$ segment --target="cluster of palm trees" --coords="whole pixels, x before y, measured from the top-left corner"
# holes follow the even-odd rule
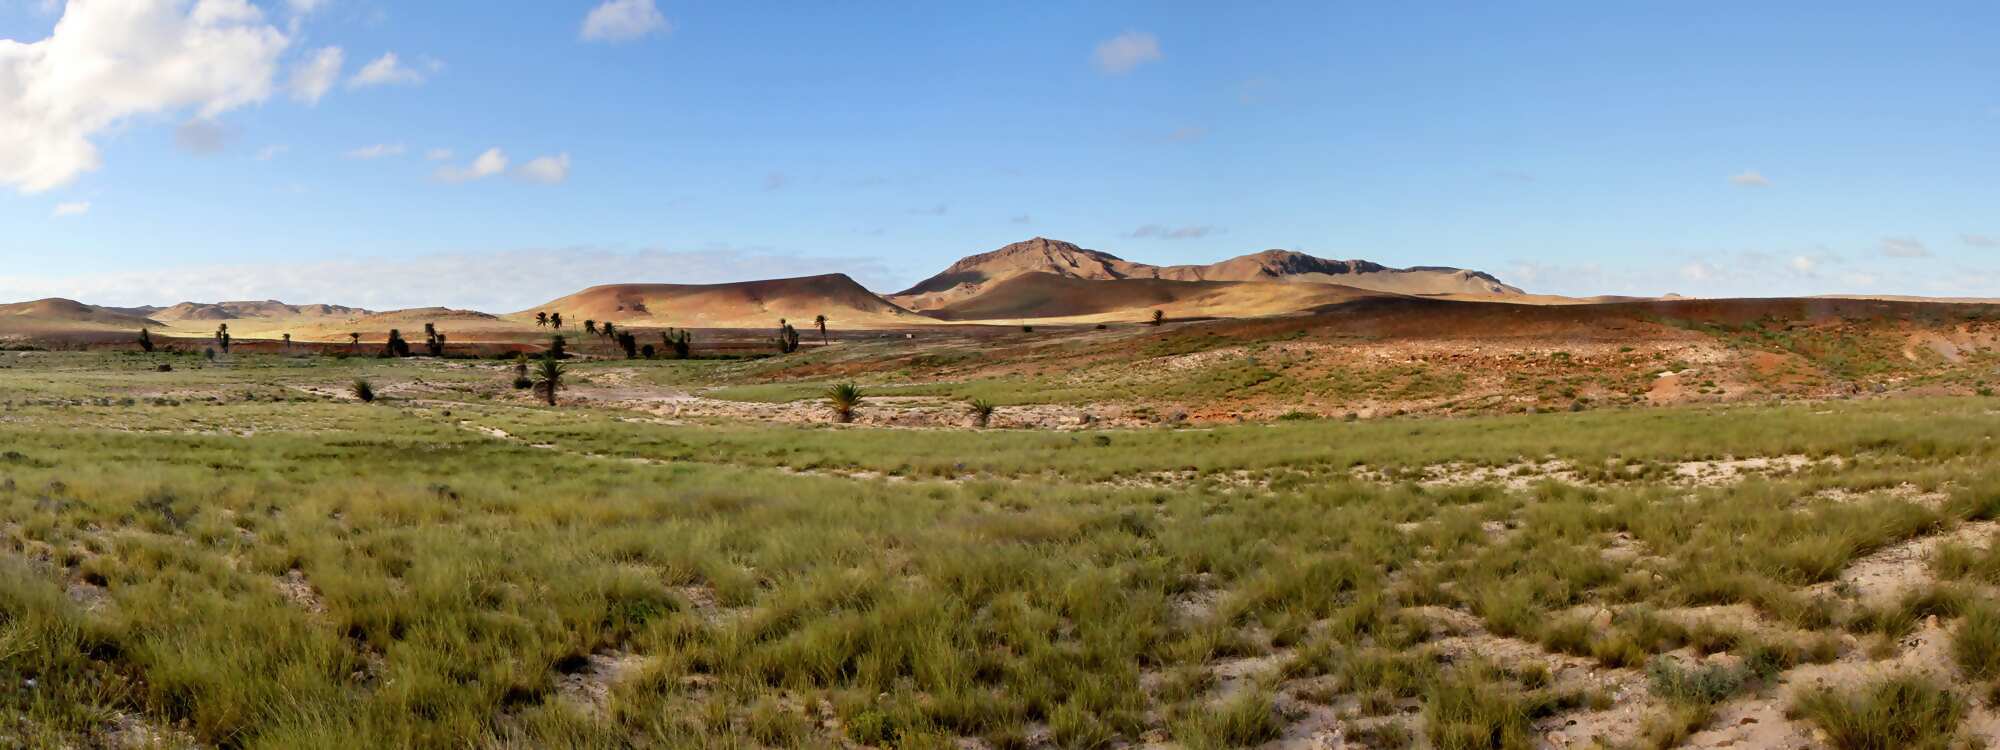
[[[539,327],[551,327],[555,329],[560,330],[562,326],[562,317],[560,313],[550,313],[537,311],[536,316],[536,325]]]

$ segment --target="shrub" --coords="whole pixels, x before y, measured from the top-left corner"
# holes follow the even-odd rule
[[[375,400],[376,395],[371,383],[365,379],[356,379],[350,386],[350,391],[354,397],[363,402],[368,403]]]

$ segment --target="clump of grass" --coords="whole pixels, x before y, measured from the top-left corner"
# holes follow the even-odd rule
[[[1962,699],[1924,678],[1910,675],[1887,678],[1849,691],[1824,688],[1805,693],[1789,708],[1788,715],[1810,721],[1825,732],[1831,745],[1838,750],[1944,750],[1949,747],[1967,707]]]
[[[1217,706],[1199,711],[1176,726],[1174,733],[1176,739],[1190,750],[1253,747],[1278,737],[1282,730],[1270,693],[1261,689],[1242,691]]]
[[[368,403],[375,400],[376,394],[372,385],[366,378],[354,380],[350,386],[350,391],[353,396],[364,403]]]
[[[1952,650],[1954,659],[1966,676],[1976,679],[1985,679],[2000,675],[2000,612],[1991,604],[1980,604],[1969,608],[1953,633]]]
[[[843,424],[852,422],[855,411],[864,400],[865,396],[861,388],[852,383],[841,383],[829,387],[825,395],[826,402],[838,422]]]
[[[1659,656],[1649,661],[1646,670],[1650,688],[1655,695],[1673,703],[1700,705],[1713,705],[1721,702],[1738,693],[1747,683],[1750,676],[1744,667],[1716,664],[1688,667],[1671,657]]]

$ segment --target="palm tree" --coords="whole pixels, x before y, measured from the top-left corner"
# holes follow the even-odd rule
[[[536,312],[536,325],[539,327],[545,327],[548,323],[548,314],[545,312]]]
[[[352,353],[358,346],[361,336],[360,332],[352,332],[349,334],[350,338],[350,353]]]
[[[228,327],[226,323],[220,324],[216,334],[216,340],[219,344],[223,353],[228,354],[231,343],[231,336],[228,331]]]
[[[600,332],[605,338],[616,339],[617,334],[615,325],[609,321],[605,321],[600,328]]]
[[[827,325],[828,319],[823,313],[815,316],[814,322],[822,336],[822,343],[824,346],[827,342]]]
[[[1165,319],[1164,312],[1161,310],[1156,309],[1152,312],[1151,325],[1158,326],[1162,325]]]
[[[984,428],[989,425],[991,417],[995,410],[995,404],[983,398],[976,398],[969,402],[969,408],[977,427]]]
[[[533,387],[533,381],[529,376],[529,363],[525,352],[517,352],[515,367],[515,376],[513,384],[517,390],[525,390]]]
[[[562,326],[562,317],[559,312],[550,315],[550,325],[554,328],[559,330]]]
[[[861,388],[851,383],[844,383],[830,387],[826,393],[826,401],[834,413],[837,421],[844,424],[852,421],[855,411],[865,398]]]
[[[560,360],[565,356],[566,340],[561,334],[552,336],[547,352],[549,357]]]
[[[552,356],[541,358],[535,372],[534,378],[536,391],[543,396],[549,406],[555,406],[557,393],[567,370],[560,361]]]
[[[597,333],[597,322],[593,319],[587,319],[584,324],[584,329],[586,333],[593,334]]]
[[[282,339],[284,348],[288,350],[291,344],[292,336],[290,333],[282,333]]]
[[[147,329],[142,328],[141,333],[136,341],[143,351],[149,353],[154,351],[154,344]]]

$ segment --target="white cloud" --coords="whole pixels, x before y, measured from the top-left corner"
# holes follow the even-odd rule
[[[290,42],[282,31],[264,22],[261,12],[246,0],[124,0],[120,2],[70,2],[48,38],[29,43],[0,40],[0,184],[31,194],[63,185],[102,164],[92,136],[141,116],[192,110],[195,116],[206,120],[269,97],[279,57]]]
[[[338,80],[344,61],[344,52],[339,46],[330,46],[319,50],[308,59],[295,66],[289,84],[294,99],[309,104],[317,104]]]
[[[1155,224],[1142,225],[1125,236],[1132,238],[1180,239],[1200,238],[1222,231],[1214,227],[1202,225],[1194,225],[1178,227],[1171,227]]]
[[[1128,31],[1101,43],[1095,49],[1094,62],[1099,70],[1109,75],[1122,75],[1143,64],[1163,59],[1157,38],[1152,33]]]
[[[80,216],[88,213],[92,205],[90,201],[80,201],[76,202],[66,202],[57,204],[53,210],[51,216],[57,218]]]
[[[276,144],[263,147],[257,154],[256,158],[261,161],[269,161],[289,151],[289,146],[281,144]]]
[[[438,180],[455,183],[481,179],[500,174],[506,170],[508,159],[502,150],[496,147],[487,150],[474,159],[471,164],[463,168],[447,165],[439,167],[435,174]],[[566,175],[566,163],[563,168]]]
[[[375,159],[392,156],[399,156],[405,153],[406,149],[403,144],[374,144],[350,150],[346,153],[347,157],[357,159]]]
[[[300,15],[310,15],[326,5],[329,0],[287,0],[287,4],[294,13]]]
[[[526,162],[518,168],[517,174],[520,178],[533,182],[548,184],[558,184],[566,181],[570,171],[571,159],[567,152],[555,155],[539,157]]]
[[[1683,279],[1694,282],[1706,281],[1715,276],[1716,272],[1715,268],[1707,263],[1700,261],[1693,261],[1683,265],[1680,269],[1680,274]]]
[[[348,82],[349,88],[360,88],[384,85],[413,85],[422,83],[425,79],[425,74],[402,64],[395,52],[386,52],[382,55],[361,68]],[[442,67],[442,63],[435,61],[427,61],[426,66],[434,72]]]
[[[443,148],[432,148],[425,152],[425,159],[431,161],[442,161],[450,159],[454,153],[451,149]]]
[[[607,0],[588,13],[578,35],[584,41],[619,42],[634,40],[651,34],[671,32],[671,26],[657,8],[653,0]]]
[[[1789,262],[1790,267],[1795,271],[1802,273],[1810,273],[1814,271],[1817,266],[1817,262],[1813,258],[1803,255],[1796,255]]]
[[[1731,176],[1727,180],[1732,184],[1744,187],[1768,187],[1771,183],[1765,176],[1754,170],[1748,170]]]
[[[1974,234],[1965,234],[1961,236],[1962,242],[1968,246],[1982,248],[1991,248],[2000,247],[2000,238],[1996,238],[1988,235]]]
[[[1880,248],[1883,255],[1896,258],[1920,258],[1929,257],[1931,253],[1923,242],[1913,238],[1901,237],[1883,238],[1880,244]]]

